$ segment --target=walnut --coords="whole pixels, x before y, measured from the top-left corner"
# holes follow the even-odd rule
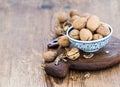
[[[75,20],[80,18],[80,16],[77,15],[73,16],[71,19],[70,17],[70,21],[72,24]]]
[[[76,10],[71,10],[70,13],[70,17],[73,17],[75,15],[79,15],[79,12]]]
[[[104,37],[100,34],[94,34],[93,36],[93,40],[95,40],[103,38]]]
[[[110,32],[109,27],[107,25],[103,24],[102,24],[97,28],[96,32],[104,36],[107,36]]]
[[[66,21],[63,25],[63,30],[66,32],[71,25],[71,23],[67,22]]]
[[[58,20],[55,24],[55,27],[59,27],[62,28],[63,27],[63,23],[60,23]]]
[[[80,39],[83,41],[88,41],[92,40],[92,32],[89,30],[84,28],[80,30]]]
[[[85,13],[81,15],[81,17],[85,17],[87,19],[92,15],[88,13]]]
[[[78,48],[73,48],[69,51],[68,51],[66,55],[67,57],[68,58],[72,60],[76,60],[78,57],[79,59],[80,53]]]
[[[79,30],[75,29],[73,29],[70,33],[70,38],[71,36],[74,40],[75,39],[79,40],[80,39],[79,34]]]
[[[90,16],[87,22],[87,28],[92,31],[95,31],[98,27],[100,25],[100,21],[98,17],[94,15],[93,15],[91,16]]]
[[[45,61],[49,62],[54,60],[57,55],[57,52],[55,51],[48,51],[43,54],[43,59],[44,57]]]
[[[68,20],[68,18],[67,14],[63,12],[62,14],[61,12],[58,16],[59,23],[60,22],[64,22]]]
[[[57,37],[58,36],[60,36],[64,34],[64,30],[59,26],[58,25],[55,29]]]
[[[70,45],[70,42],[67,36],[60,36],[58,39],[58,44],[63,47],[66,47]]]
[[[79,30],[85,27],[87,20],[86,18],[82,17],[77,19],[72,23],[72,24],[75,29],[79,29]]]

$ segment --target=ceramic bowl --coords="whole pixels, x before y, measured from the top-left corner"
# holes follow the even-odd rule
[[[67,30],[66,35],[69,39],[71,43],[72,44],[76,47],[80,49],[81,50],[83,50],[85,52],[95,52],[104,47],[109,41],[111,37],[113,30],[111,26],[107,24],[105,24],[109,27],[110,31],[110,34],[105,37],[101,39],[90,41],[83,41],[74,39],[69,36],[69,34],[71,31],[72,29],[73,31],[73,26],[72,26]]]

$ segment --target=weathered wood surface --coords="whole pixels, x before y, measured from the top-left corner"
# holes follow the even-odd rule
[[[41,67],[41,64],[45,61],[42,57],[43,52],[47,51],[46,47],[47,43],[51,40],[54,35],[53,33],[56,15],[61,11],[65,11],[67,12],[72,8],[78,9],[81,13],[86,12],[90,12],[90,13],[98,15],[103,21],[109,24],[113,27],[114,31],[113,35],[119,38],[120,38],[120,34],[119,33],[120,31],[119,27],[120,20],[120,1],[118,0],[79,0],[73,1],[75,0],[52,0],[46,1],[48,0],[0,0],[0,87],[54,87],[120,87],[120,82],[119,84],[120,78],[120,66],[118,65],[109,69],[101,71],[94,72],[90,72],[90,78],[84,78],[85,73],[87,72],[81,72],[71,71],[67,77],[62,81],[62,80],[55,79],[51,77],[46,75],[44,71]],[[44,4],[50,4],[48,3],[53,4],[46,7],[51,7],[51,9],[43,9],[40,7]],[[76,79],[77,80],[72,80],[72,79]]]

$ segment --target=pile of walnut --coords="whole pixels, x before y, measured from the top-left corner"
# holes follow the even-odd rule
[[[69,17],[66,13],[63,13],[65,12],[59,14],[58,17],[59,22],[56,28],[56,33],[58,36],[62,35],[66,32],[69,27],[70,26],[72,25],[74,29],[70,32],[70,36],[75,39],[84,41],[88,41],[100,39],[106,36],[110,33],[109,27],[105,24],[101,22],[99,18],[95,15],[92,15],[88,13],[85,13],[81,15],[79,13],[77,10],[74,10],[70,11]]]
[[[71,10],[69,14],[67,14],[64,12],[58,14],[58,21],[56,26],[55,29],[56,34],[58,38],[58,42],[59,46],[66,48],[70,46],[70,42],[67,36],[65,36],[65,34],[67,30],[70,26],[73,26],[74,29],[70,32],[70,37],[71,37],[77,40],[88,41],[100,39],[108,35],[110,32],[109,28],[105,24],[101,22],[97,16],[89,14],[90,13],[85,13],[81,15],[79,13],[77,10]],[[64,53],[64,58],[66,57],[72,60],[74,60],[78,58],[79,58],[80,54],[80,52],[78,48],[73,48],[71,49],[66,51],[65,55]],[[49,62],[54,60],[58,58],[56,57],[60,55],[57,55],[57,52],[53,51],[49,51],[45,53],[44,54],[43,56],[46,62],[47,61]],[[90,56],[92,55],[87,55]]]
[[[110,33],[109,27],[100,21],[98,17],[94,15],[86,14],[82,15],[84,16],[77,16],[76,20],[75,18],[74,21],[73,20],[72,24],[74,28],[70,33],[70,36],[75,39],[84,41],[88,41],[100,39],[106,36]],[[74,15],[71,19],[75,17]]]

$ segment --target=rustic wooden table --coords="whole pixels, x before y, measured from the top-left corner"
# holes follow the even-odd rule
[[[78,9],[81,13],[88,12],[99,16],[101,20],[109,24],[113,27],[114,32],[113,35],[119,38],[120,38],[120,33],[119,35],[120,29],[119,30],[120,16],[120,1],[118,0],[75,0],[77,1],[71,0],[38,0],[0,0],[0,87],[120,87],[120,65],[117,65],[109,69],[100,71],[93,72],[89,72],[91,77],[87,78],[83,78],[86,73],[87,72],[81,72],[71,71],[67,77],[63,80],[56,79],[49,76],[45,74],[44,70],[41,68],[41,64],[45,61],[42,57],[43,52],[47,51],[46,47],[47,43],[51,40],[54,35],[53,33],[54,31],[54,27],[56,16],[60,11],[64,11],[69,12],[69,10],[73,8]]]

